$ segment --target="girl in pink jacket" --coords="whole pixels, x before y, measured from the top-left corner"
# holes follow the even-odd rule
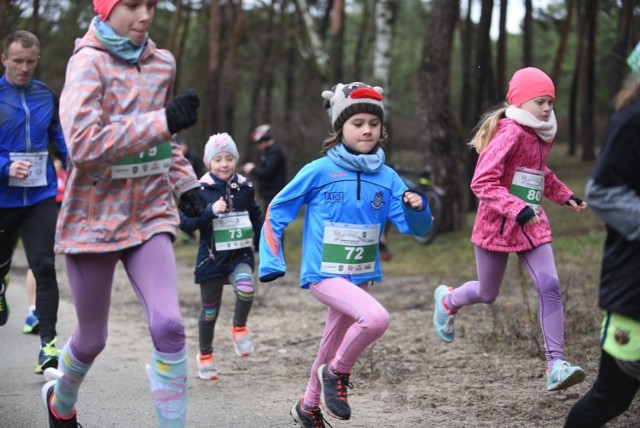
[[[442,285],[435,289],[434,327],[438,337],[445,343],[451,343],[455,337],[454,321],[459,308],[478,303],[492,304],[498,296],[509,253],[515,252],[534,282],[539,294],[539,316],[543,335],[547,365],[547,390],[552,391],[564,389],[581,382],[586,377],[583,370],[564,361],[564,326],[562,298],[551,245],[552,238],[548,220],[540,201],[543,196],[576,212],[586,209],[587,204],[574,196],[571,191],[546,165],[548,154],[554,142],[557,126],[553,109],[555,92],[552,80],[539,69],[529,67],[517,71],[511,79],[507,96],[508,105],[487,114],[470,144],[480,154],[471,185],[472,190],[480,200],[471,239],[475,246],[478,279],[467,282],[455,289]]]
[[[199,216],[205,205],[198,180],[172,135],[196,123],[199,100],[193,90],[172,97],[176,70],[175,60],[170,52],[157,48],[147,34],[155,12],[156,0],[93,0],[95,15],[84,38],[78,39],[68,64],[65,83],[61,96],[61,122],[69,152],[68,178],[57,226],[55,250],[65,255],[65,266],[77,318],[77,324],[59,359],[58,371],[44,372],[49,380],[42,388],[42,400],[46,410],[49,427],[77,427],[76,404],[81,384],[94,361],[106,345],[111,292],[116,264],[122,263],[146,317],[153,345],[146,371],[150,381],[151,393],[159,427],[184,427],[186,416],[187,382],[187,354],[184,328],[179,307],[176,264],[172,244],[176,236],[179,219],[173,195],[180,198],[180,208],[186,215]]]

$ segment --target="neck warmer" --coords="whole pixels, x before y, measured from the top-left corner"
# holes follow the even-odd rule
[[[340,143],[327,152],[327,156],[335,163],[342,168],[352,171],[361,171],[367,173],[374,173],[380,170],[385,162],[385,154],[383,149],[379,146],[371,153],[361,154],[348,151],[344,143]]]
[[[504,113],[506,117],[515,121],[521,125],[532,128],[543,141],[550,142],[554,140],[557,130],[557,124],[555,114],[553,110],[552,111],[548,121],[542,121],[538,119],[533,115],[523,109],[513,106],[509,106]]]
[[[96,16],[91,20],[91,25],[98,40],[102,46],[115,56],[122,59],[128,63],[135,64],[138,62],[140,56],[145,49],[148,38],[148,34],[146,35],[145,40],[141,45],[136,45],[128,38],[117,35],[108,24],[100,20],[100,16]]]

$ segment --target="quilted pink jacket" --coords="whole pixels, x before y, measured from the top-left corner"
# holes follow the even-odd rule
[[[175,74],[175,59],[168,51],[158,49],[151,39],[137,64],[128,64],[103,49],[90,28],[83,38],[76,40],[74,52],[68,63],[65,83],[60,100],[61,123],[69,152],[68,180],[57,225],[55,251],[59,253],[99,253],[115,251],[138,245],[158,233],[169,233],[175,237],[179,221],[174,197],[199,186],[198,179],[169,132],[164,108],[172,96]],[[115,161],[147,151],[168,140],[172,140],[169,173],[139,177],[114,179],[111,175],[111,166]]]
[[[546,165],[547,158],[553,142],[548,143],[539,138],[533,129],[523,126],[510,119],[501,119],[497,131],[491,142],[480,154],[470,188],[480,200],[471,239],[474,244],[486,250],[501,252],[517,252],[531,249],[552,241],[551,229],[544,208],[539,213],[540,223],[523,226],[518,225],[515,218],[527,205],[523,200],[508,193],[517,167],[522,167],[544,171],[544,196],[561,205],[566,203],[572,195],[571,191]]]

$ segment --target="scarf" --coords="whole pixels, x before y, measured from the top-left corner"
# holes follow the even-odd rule
[[[352,171],[361,171],[367,173],[375,173],[381,169],[385,162],[385,154],[383,149],[379,145],[373,152],[364,154],[350,152],[342,142],[328,151],[327,155],[334,163],[343,168]]]
[[[115,56],[122,59],[130,64],[136,64],[145,48],[148,38],[148,34],[146,35],[145,40],[141,45],[136,45],[128,38],[117,35],[108,24],[100,20],[99,16],[95,16],[91,22],[91,26],[98,40],[102,46]]]
[[[555,114],[553,110],[552,111],[548,121],[542,121],[538,119],[533,115],[523,109],[513,106],[509,106],[504,113],[506,117],[515,121],[520,125],[532,128],[543,141],[550,142],[554,140],[557,130],[557,124]]]

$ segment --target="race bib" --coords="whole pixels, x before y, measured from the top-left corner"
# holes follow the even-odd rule
[[[253,244],[253,228],[247,211],[236,212],[219,214],[217,218],[213,219],[213,226],[215,242],[215,247],[216,251],[234,250],[235,249],[251,247]]]
[[[169,172],[171,160],[171,143],[167,141],[158,146],[115,162],[112,166],[112,170],[111,175],[113,179],[121,179],[132,178],[160,174],[165,174]]]
[[[21,179],[10,177],[9,182],[9,186],[18,187],[41,187],[47,185],[46,171],[48,156],[49,155],[47,151],[41,152],[20,153],[16,152],[9,153],[11,161],[16,161],[18,160],[31,162],[31,165],[28,177]]]
[[[335,274],[345,274],[349,275],[373,272],[375,268],[375,260],[379,242],[380,230],[380,224],[366,225],[358,225],[338,223],[326,223],[324,229],[321,268],[321,272]]]
[[[541,209],[540,204],[542,197],[544,186],[544,173],[541,171],[520,167],[516,169],[509,192],[526,202],[534,211],[538,215]]]

